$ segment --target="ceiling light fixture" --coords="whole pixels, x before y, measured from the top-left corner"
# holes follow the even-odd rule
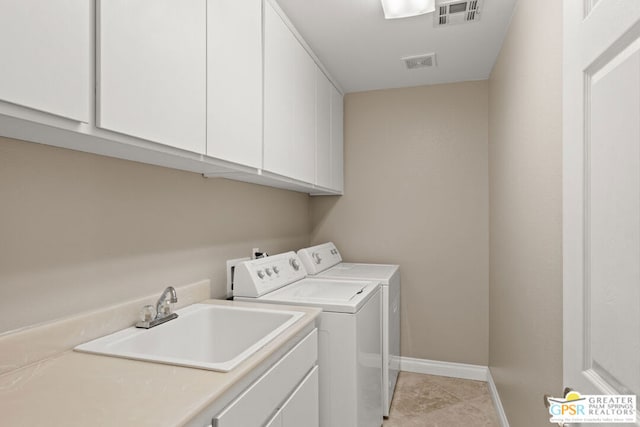
[[[434,12],[435,10],[435,0],[381,0],[384,12],[385,18],[390,19],[405,18],[419,15]]]

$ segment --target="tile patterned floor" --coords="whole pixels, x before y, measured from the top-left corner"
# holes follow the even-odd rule
[[[486,382],[428,375],[405,372],[401,372],[398,380],[389,418],[384,421],[383,427],[499,427],[498,419],[490,396],[488,387]]]

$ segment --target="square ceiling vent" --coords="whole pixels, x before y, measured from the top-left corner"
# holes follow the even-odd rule
[[[436,9],[434,15],[434,25],[437,27],[474,22],[479,20],[483,0],[436,0]]]
[[[426,54],[414,56],[410,56],[401,58],[405,65],[407,69],[412,70],[410,69],[428,68],[436,66],[436,53],[430,53]]]

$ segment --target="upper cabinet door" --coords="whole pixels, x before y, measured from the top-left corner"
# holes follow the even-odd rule
[[[315,182],[315,99],[316,67],[313,60],[269,3],[265,1],[264,96],[264,169],[268,171],[309,183]]]
[[[0,100],[82,122],[88,122],[90,114],[90,87],[89,78],[91,63],[91,2],[84,0],[0,0]]]
[[[296,58],[295,65],[296,75],[294,81],[295,96],[294,101],[294,116],[292,121],[294,128],[294,151],[298,156],[293,165],[300,164],[294,176],[303,181],[311,183],[315,182],[315,149],[316,127],[316,64],[308,53],[296,40]]]
[[[316,74],[317,78],[316,83],[316,172],[316,179],[315,184],[326,188],[330,188],[332,184],[331,173],[331,102],[332,90],[333,86],[321,70],[317,67]]]
[[[344,190],[344,159],[343,124],[344,118],[343,95],[331,84],[331,188],[342,193]]]
[[[208,93],[207,124],[207,155],[256,168],[262,168],[262,0],[208,0],[207,5],[207,59]]]
[[[102,128],[198,153],[205,153],[206,130],[206,0],[98,0],[97,63],[98,94],[97,107],[97,125]]]

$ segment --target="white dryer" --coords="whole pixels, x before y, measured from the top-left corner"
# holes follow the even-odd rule
[[[361,280],[372,280],[379,281],[382,286],[382,307],[383,377],[383,416],[388,417],[400,367],[400,272],[399,265],[351,263],[344,263],[338,250],[332,242],[298,250],[298,254],[310,277]]]
[[[236,266],[233,287],[234,299],[266,303],[313,306],[323,308],[319,324],[319,360],[320,426],[325,427],[347,426],[352,427],[380,427],[383,419],[382,396],[382,355],[380,306],[381,302],[380,284],[376,281],[341,280],[318,278],[309,278],[298,256],[294,251],[244,262]]]

